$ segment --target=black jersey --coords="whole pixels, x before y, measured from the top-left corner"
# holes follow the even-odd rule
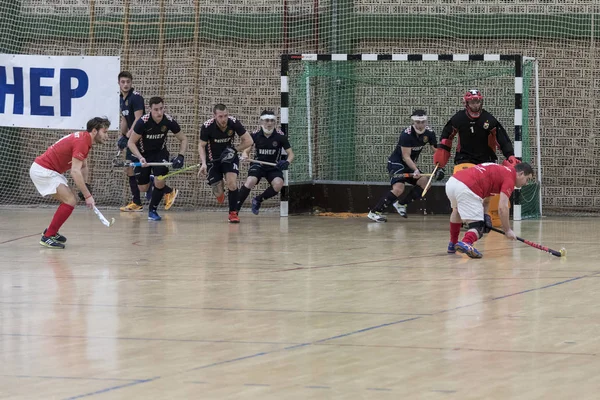
[[[417,133],[412,126],[408,126],[400,135],[399,140],[393,152],[388,159],[389,163],[398,164],[402,164],[405,172],[413,172],[411,168],[404,162],[402,154],[402,147],[410,147],[412,148],[410,157],[413,162],[416,162],[425,145],[429,144],[437,148],[437,141],[436,136],[432,129],[427,126],[425,130],[421,135]]]
[[[207,154],[207,161],[218,160],[225,148],[233,146],[234,135],[237,134],[240,138],[246,131],[245,127],[235,117],[229,116],[226,129],[222,130],[218,127],[216,119],[213,118],[206,121],[202,126],[200,132],[200,140],[207,142],[206,150]]]
[[[442,132],[440,139],[453,139],[458,134],[458,140],[455,158],[455,164],[467,163],[478,164],[486,162],[493,162],[497,160],[496,151],[498,146],[506,158],[514,155],[513,147],[509,137],[505,130],[495,117],[485,110],[482,110],[480,117],[476,119],[471,119],[464,109],[457,112],[447,123]]]
[[[144,114],[137,122],[133,128],[134,132],[142,136],[137,144],[139,150],[142,155],[152,153],[158,152],[164,148],[166,148],[166,141],[169,130],[174,134],[178,134],[181,130],[180,126],[174,118],[167,114],[163,114],[162,120],[158,123],[154,121],[150,114]]]
[[[268,137],[261,128],[251,134],[256,150],[256,159],[260,161],[275,163],[280,159],[282,149],[286,150],[291,148],[287,137],[283,131],[275,129]]]
[[[134,120],[135,122],[135,111],[141,110],[144,115],[145,111],[144,100],[140,93],[132,88],[124,98],[122,92],[120,95],[120,111],[122,116],[125,117],[127,124],[127,128],[131,130]]]

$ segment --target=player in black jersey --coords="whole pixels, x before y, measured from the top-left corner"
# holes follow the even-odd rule
[[[127,71],[121,71],[118,76],[118,80],[120,88],[120,110],[121,114],[120,125],[120,131],[121,135],[117,143],[120,150],[127,149],[126,154],[126,160],[132,162],[139,161],[132,156],[132,152],[128,149],[128,139],[132,129],[135,124],[145,113],[144,98],[132,86],[132,74]],[[132,195],[132,201],[127,205],[120,208],[120,211],[127,212],[138,212],[143,210],[140,193],[132,167],[126,167],[125,171],[127,175],[130,188]]]
[[[287,170],[294,158],[294,154],[289,143],[287,136],[280,129],[275,129],[276,123],[275,112],[268,110],[264,110],[261,114],[261,128],[251,134],[256,151],[255,160],[276,164],[276,166],[271,166],[258,163],[252,163],[248,172],[248,177],[246,181],[239,191],[239,198],[237,206],[237,210],[239,211],[252,189],[262,178],[266,178],[270,185],[263,193],[257,196],[252,199],[252,211],[255,215],[259,215],[259,210],[263,201],[275,196],[282,188],[284,183],[282,171]],[[242,152],[241,160],[248,158],[251,147]],[[281,159],[283,149],[287,155],[287,159]]]
[[[238,153],[252,146],[252,139],[241,122],[229,114],[226,105],[218,104],[213,107],[213,117],[203,124],[200,131],[199,150],[201,165],[198,175],[202,176],[206,175],[219,204],[224,201],[224,193],[223,178],[228,189],[229,211],[229,223],[240,223],[237,208],[238,195],[237,178],[239,171],[239,160]],[[235,148],[233,143],[235,134],[240,137],[241,141]]]
[[[141,162],[143,166],[135,168],[135,173],[140,190],[146,191],[150,183],[150,172],[157,176],[168,174],[168,166],[145,166],[149,162],[160,162],[169,160],[169,153],[166,147],[166,139],[170,130],[181,144],[178,156],[171,161],[174,169],[182,168],[184,164],[184,157],[187,147],[187,137],[182,133],[179,125],[175,119],[169,115],[164,113],[164,100],[159,97],[152,97],[149,102],[150,112],[139,119],[134,127],[129,139],[128,146],[134,156]],[[177,189],[173,189],[166,185],[165,180],[155,180],[152,196],[149,207],[148,219],[156,221],[162,220],[156,210],[162,199],[165,195],[165,210],[170,209],[178,193]]]
[[[412,125],[402,131],[395,149],[389,157],[387,166],[390,177],[391,190],[383,196],[369,213],[368,218],[377,222],[386,222],[387,218],[382,213],[392,202],[401,216],[407,218],[406,209],[407,205],[415,199],[420,198],[429,178],[422,176],[416,164],[418,158],[424,146],[428,144],[435,148],[437,144],[436,136],[432,129],[427,126],[427,115],[425,110],[414,110],[411,116]],[[436,173],[435,179],[439,180],[443,179],[443,169]],[[405,193],[405,183],[413,184],[413,188]],[[406,178],[404,174],[412,174]],[[397,200],[399,204],[395,204]]]
[[[500,149],[507,160],[513,166],[520,162],[514,155],[514,149],[506,130],[494,116],[483,108],[483,96],[479,90],[473,89],[467,91],[463,97],[464,108],[455,113],[446,124],[440,136],[440,143],[434,155],[434,164],[439,164],[440,169],[446,166],[451,154],[453,139],[458,136],[458,141],[456,150],[454,172],[471,167],[477,164],[497,161],[496,149]],[[499,195],[494,199],[485,199],[489,206],[488,213],[485,217],[487,224],[500,225],[498,210]],[[455,246],[460,232],[461,224],[450,222],[450,241],[448,247],[448,253],[455,253]]]

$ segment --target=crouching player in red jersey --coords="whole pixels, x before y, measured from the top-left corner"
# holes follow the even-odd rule
[[[108,139],[107,131],[111,123],[107,118],[95,117],[87,122],[87,131],[74,132],[62,138],[51,146],[41,155],[36,158],[30,168],[30,177],[39,193],[43,196],[51,195],[61,203],[56,212],[48,228],[44,230],[40,241],[41,245],[50,248],[64,248],[67,239],[58,232],[61,227],[71,214],[77,202],[76,197],[70,189],[63,173],[69,170],[76,185],[85,198],[86,206],[91,209],[96,203],[85,183],[87,179],[88,171],[87,158],[93,143],[104,144]]]
[[[474,243],[490,230],[484,219],[484,199],[495,194],[500,194],[499,206],[498,210],[502,226],[506,237],[512,240],[517,238],[511,228],[509,220],[509,198],[515,187],[523,187],[533,175],[533,168],[528,163],[520,163],[513,166],[506,161],[503,165],[492,163],[483,163],[470,168],[458,171],[446,182],[446,193],[451,202],[452,212],[450,219],[451,231],[451,238],[449,246],[453,246],[458,251],[466,254],[472,258],[481,258],[482,254],[473,247]],[[461,222],[467,223],[469,229],[464,236],[462,241],[458,241],[461,226]]]

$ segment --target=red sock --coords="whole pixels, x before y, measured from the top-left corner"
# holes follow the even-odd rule
[[[472,245],[474,243],[478,240],[478,238],[477,234],[473,233],[472,231],[468,231],[464,236],[462,241],[465,243]]]
[[[49,237],[53,236],[57,234],[60,228],[69,217],[74,209],[74,207],[65,203],[61,203],[54,215],[54,216],[46,232],[45,236]]]
[[[458,243],[458,239],[462,223],[454,223],[450,222],[450,241],[454,244]]]

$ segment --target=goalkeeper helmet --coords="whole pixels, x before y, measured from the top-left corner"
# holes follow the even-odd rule
[[[470,118],[474,119],[478,118],[481,114],[483,103],[483,97],[480,91],[476,89],[472,89],[467,91],[463,97],[463,100],[465,107],[467,113]],[[470,104],[468,103],[473,100],[480,100],[479,104]]]

